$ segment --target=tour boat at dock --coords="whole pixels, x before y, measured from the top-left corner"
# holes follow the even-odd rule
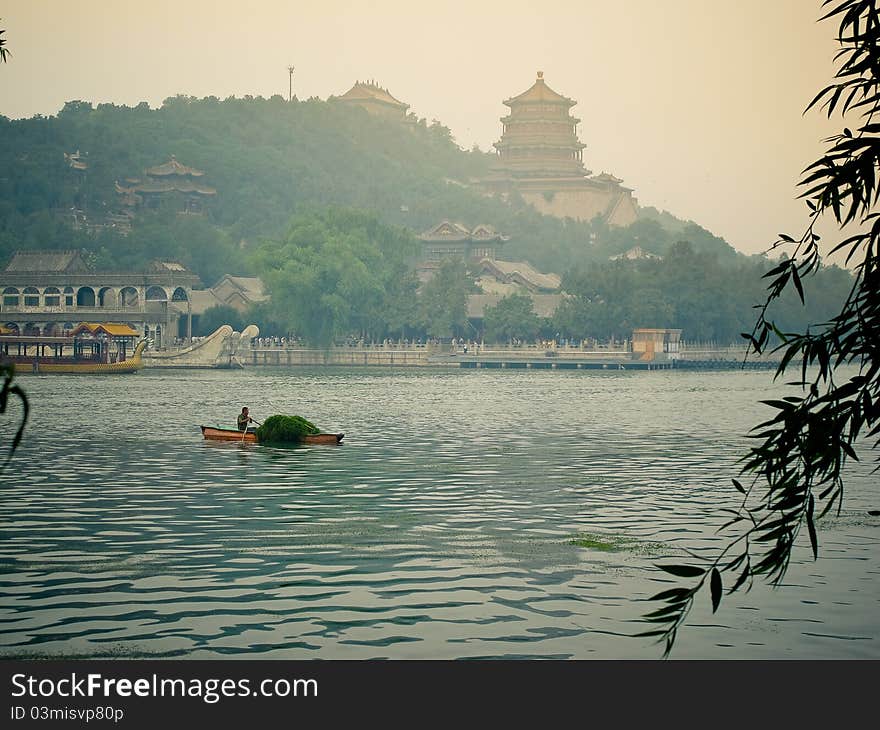
[[[137,372],[143,368],[143,353],[147,341],[139,338],[138,332],[125,325],[83,323],[66,335],[23,335],[6,331],[0,334],[0,361],[14,364],[16,374],[121,374]]]

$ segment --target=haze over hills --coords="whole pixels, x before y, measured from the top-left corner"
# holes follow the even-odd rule
[[[289,102],[282,98],[199,98],[172,97],[157,109],[71,101],[55,116],[16,120],[0,118],[0,260],[21,248],[82,248],[94,252],[96,263],[113,268],[132,268],[158,256],[173,257],[186,263],[209,284],[222,273],[250,271],[246,247],[282,234],[292,214],[307,207],[348,206],[376,212],[384,222],[421,232],[446,219],[474,226],[484,222],[511,237],[503,257],[526,260],[542,270],[562,273],[637,247],[660,256],[677,240],[689,240],[695,251],[715,254],[723,261],[734,262],[739,256],[726,242],[698,226],[646,208],[641,219],[628,228],[611,228],[598,222],[578,222],[543,216],[514,195],[506,202],[485,195],[471,183],[487,175],[494,154],[459,149],[445,126],[420,120],[404,125],[378,119],[363,110],[316,99]],[[127,233],[109,225],[125,208],[116,187],[173,157],[181,164],[204,172],[204,184],[215,190],[200,216],[180,216],[174,207],[137,212]]]

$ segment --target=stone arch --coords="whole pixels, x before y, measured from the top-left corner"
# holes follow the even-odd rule
[[[19,306],[20,302],[20,293],[18,289],[14,287],[6,287],[2,293],[2,302],[4,306]]]
[[[47,322],[43,329],[43,334],[47,336],[60,336],[63,334],[62,330],[62,326],[57,322]]]
[[[96,306],[95,292],[91,287],[85,286],[78,289],[76,296],[76,306],[92,307]]]
[[[27,323],[22,334],[28,337],[35,336],[39,336],[42,334],[39,326],[33,323]]]
[[[62,329],[65,336],[69,335],[76,326],[73,322],[65,322]]]
[[[18,323],[14,322],[6,322],[4,327],[12,332],[12,334],[18,335],[20,333],[20,329]]]
[[[64,302],[64,306],[73,306],[75,302],[75,294],[74,289],[70,286],[66,286],[63,292]]]
[[[167,293],[163,287],[154,285],[149,287],[146,291],[145,296],[145,301],[167,301],[168,299]]]
[[[48,307],[56,307],[61,305],[61,291],[56,287],[51,286],[45,288],[43,291],[44,301],[44,305]]]
[[[98,293],[98,302],[100,307],[115,307],[117,304],[117,294],[114,288],[108,287],[102,287]]]
[[[174,290],[172,297],[172,301],[177,302],[184,302],[188,301],[188,296],[184,288],[179,287]]]
[[[119,304],[123,307],[137,306],[139,302],[139,294],[136,288],[128,286],[122,289],[119,294]]]
[[[35,287],[29,286],[24,288],[22,292],[23,298],[23,305],[26,306],[36,307],[40,306],[40,291]]]

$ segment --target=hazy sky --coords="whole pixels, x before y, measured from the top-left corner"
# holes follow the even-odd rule
[[[795,201],[798,173],[821,151],[820,139],[836,128],[816,113],[801,116],[806,103],[831,77],[835,24],[817,23],[822,0],[548,0],[530,2],[486,0],[382,1],[373,2],[249,0],[6,0],[0,10],[12,58],[0,71],[0,114],[13,118],[56,114],[66,100],[156,105],[176,94],[201,96],[288,95],[288,65],[294,65],[294,92],[300,98],[344,93],[356,79],[373,79],[410,107],[417,116],[445,123],[461,146],[488,149],[501,135],[502,101],[527,89],[541,69],[549,86],[579,102],[572,112],[582,120],[578,129],[588,170],[613,172],[635,191],[638,201],[695,220],[746,253],[764,250],[778,232],[801,232],[804,204]]]

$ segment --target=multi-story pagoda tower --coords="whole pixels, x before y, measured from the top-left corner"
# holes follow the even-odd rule
[[[577,137],[576,126],[581,120],[570,115],[570,110],[576,102],[556,92],[544,83],[543,72],[539,71],[534,85],[525,92],[502,102],[510,108],[510,114],[501,118],[503,132],[501,140],[494,144],[499,156],[496,168],[518,178],[574,177],[581,178],[588,174],[583,165],[582,150],[586,147]]]
[[[490,176],[483,182],[490,192],[503,195],[516,191],[528,202],[545,214],[590,221],[598,215],[611,225],[627,225],[637,219],[637,204],[631,194],[633,190],[621,186],[621,180],[606,173],[594,177],[583,165],[583,151],[586,146],[577,137],[577,125],[581,120],[571,115],[571,109],[577,102],[556,92],[545,83],[542,72],[538,70],[536,81],[528,90],[502,102],[511,109],[509,114],[501,118],[503,129],[501,140],[494,144],[498,154]]]

